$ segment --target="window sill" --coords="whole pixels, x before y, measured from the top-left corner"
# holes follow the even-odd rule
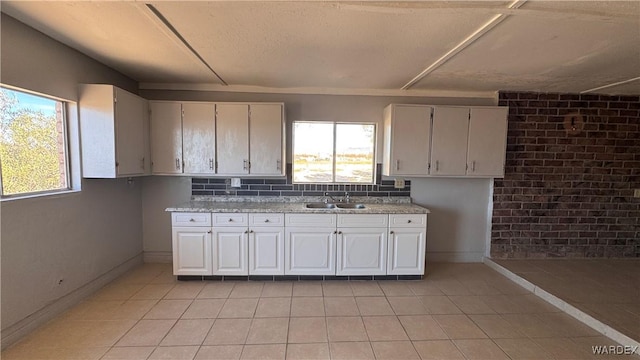
[[[19,194],[9,196],[0,198],[0,202],[10,202],[18,200],[26,200],[44,198],[53,198],[66,196],[71,194],[80,193],[81,189],[66,189],[64,190],[54,191],[50,191],[39,193],[33,193],[21,195]]]

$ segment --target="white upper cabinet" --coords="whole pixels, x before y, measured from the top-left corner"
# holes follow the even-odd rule
[[[257,175],[284,175],[284,169],[283,160],[285,156],[284,151],[284,132],[283,109],[282,104],[250,104],[249,133],[249,154],[250,174]]]
[[[244,175],[249,173],[249,104],[216,104],[217,143],[218,169],[219,174],[238,175]]]
[[[182,121],[181,104],[178,102],[150,102],[151,124],[150,123],[151,135],[151,148],[152,170],[153,174],[181,174],[183,166],[182,163]]]
[[[392,176],[424,176],[429,174],[430,147],[431,137],[431,107],[420,105],[392,105],[386,107],[384,111],[384,141],[383,164],[383,175]]]
[[[215,105],[212,103],[182,103],[182,138],[183,160],[184,164],[183,173],[188,174],[215,174]]]
[[[431,164],[431,169],[430,174],[436,176],[464,176],[466,172],[467,143],[469,131],[469,107],[434,107],[432,135]]]
[[[140,176],[149,174],[148,125],[148,102],[143,98],[111,85],[95,84],[80,85],[80,117],[83,175],[87,178],[107,178]]]
[[[494,177],[503,177],[506,151],[507,125],[508,108],[504,107],[487,107],[485,108],[471,108],[470,114],[469,137],[467,155],[467,175],[472,176],[485,177],[489,176]]]
[[[284,157],[284,135],[283,104],[216,104],[217,144],[218,173],[230,175],[284,175],[283,161]]]

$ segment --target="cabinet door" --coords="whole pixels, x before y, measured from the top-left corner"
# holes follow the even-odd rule
[[[181,104],[176,102],[150,102],[151,116],[151,121],[150,125],[151,133],[151,141],[152,172],[155,174],[177,174],[182,173],[182,123]]]
[[[507,120],[508,108],[504,107],[500,108],[492,108],[471,108],[471,114],[469,130],[469,135],[467,159],[468,163],[467,168],[467,175],[476,176],[489,176],[504,177],[504,165],[506,152]]]
[[[435,107],[433,119],[431,159],[431,170],[429,174],[439,176],[461,176],[466,174],[466,166],[467,144],[469,125],[469,109],[462,107]]]
[[[220,227],[213,230],[212,252],[213,266],[213,275],[248,275],[248,270],[247,261],[248,257],[247,248],[247,240],[248,230],[243,227]]]
[[[337,245],[337,254],[336,275],[385,275],[387,262],[387,227],[383,228],[338,228]]]
[[[285,275],[335,275],[335,249],[336,239],[335,228],[307,228],[287,227],[285,230]]]
[[[284,275],[284,227],[252,227],[249,232],[249,275]]]
[[[392,105],[385,112],[385,157],[387,161],[384,168],[385,175],[428,175],[430,155],[431,127],[430,120],[431,108],[426,106],[398,105]]]
[[[250,111],[249,129],[250,135],[250,147],[249,151],[250,157],[250,173],[256,175],[284,175],[283,158],[283,122],[282,105],[278,104],[250,104]]]
[[[144,174],[145,168],[144,162],[145,153],[144,144],[144,118],[148,116],[146,109],[146,100],[135,95],[118,88],[114,87],[115,93],[115,104],[116,148],[117,176]]]
[[[388,248],[388,255],[387,274],[400,275],[424,275],[426,235],[426,228],[391,228],[389,233]]]
[[[248,116],[249,106],[245,104],[216,104],[216,120],[217,144],[216,148],[218,159],[218,174],[231,175],[241,175],[249,173],[249,139]]]
[[[174,275],[212,275],[211,243],[211,227],[172,227],[172,239],[173,267]]]
[[[183,103],[182,106],[183,117],[182,130],[184,173],[191,174],[215,174],[215,105],[212,103]]]

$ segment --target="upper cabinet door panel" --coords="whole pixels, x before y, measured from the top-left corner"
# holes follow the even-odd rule
[[[283,108],[281,104],[250,104],[250,120],[249,125],[250,139],[249,143],[250,151],[250,173],[254,175],[284,175],[283,156]]]
[[[183,122],[182,126],[184,171],[185,174],[215,174],[215,105],[212,103],[182,103],[183,118]]]
[[[439,176],[462,176],[466,174],[466,165],[467,145],[469,126],[469,108],[465,107],[434,107],[431,158],[431,170],[429,174]]]
[[[245,104],[216,104],[216,111],[217,150],[218,162],[218,174],[243,175],[249,173],[249,113],[249,105]]]
[[[389,143],[385,150],[389,152],[388,162],[385,166],[385,175],[418,175],[423,176],[428,174],[430,153],[431,126],[430,121],[431,107],[416,105],[392,105],[389,119],[385,119],[385,131],[391,131],[387,139]]]
[[[151,142],[152,172],[155,174],[177,174],[182,173],[182,133],[181,104],[176,102],[150,102],[151,116]]]
[[[145,155],[144,128],[144,120],[148,115],[146,100],[119,88],[115,88],[116,147],[117,173],[119,176],[144,174],[145,170],[145,162],[149,159],[144,159]]]
[[[489,108],[471,108],[471,115],[469,131],[469,138],[467,159],[468,159],[467,175],[474,176],[493,176],[500,177],[504,176],[504,166],[506,150],[506,141],[508,108],[504,107],[497,108]]]

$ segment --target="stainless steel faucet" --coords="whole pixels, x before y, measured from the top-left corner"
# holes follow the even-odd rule
[[[325,197],[323,201],[325,204],[329,202],[328,198],[330,198],[334,203],[337,202],[342,202],[349,203],[350,201],[350,194],[347,192],[345,192],[345,195],[343,199],[339,199],[337,200],[327,192],[325,192],[324,195]]]

